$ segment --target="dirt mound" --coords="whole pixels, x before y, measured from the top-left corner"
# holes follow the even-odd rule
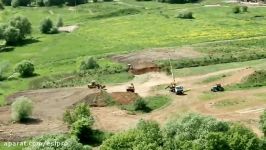
[[[137,93],[127,92],[113,92],[112,94],[111,92],[111,97],[117,102],[120,104],[129,104],[135,101],[140,98],[141,98]]]
[[[91,94],[86,96],[83,100],[80,101],[83,102],[84,102],[93,107],[103,107],[107,106],[113,102],[111,95],[105,91],[99,91],[101,92]],[[78,103],[80,103],[79,101]],[[76,105],[75,103],[74,105]]]

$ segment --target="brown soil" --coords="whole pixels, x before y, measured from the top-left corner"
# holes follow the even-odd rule
[[[24,96],[32,99],[34,105],[33,116],[37,121],[30,122],[26,124],[11,123],[10,118],[11,113],[10,110],[10,105],[0,108],[0,130],[3,130],[3,132],[0,132],[0,141],[9,140],[15,141],[17,140],[21,140],[25,138],[44,134],[51,133],[60,133],[68,131],[67,127],[62,121],[63,114],[66,109],[71,106],[83,99],[88,95],[98,92],[97,90],[90,90],[87,88],[64,88],[60,89],[50,89],[30,91],[22,92],[12,95],[8,100],[13,101],[17,97]]]
[[[127,92],[113,92],[112,94],[111,92],[111,97],[117,102],[120,104],[129,104],[135,101],[140,98],[141,98],[137,93]]]
[[[76,103],[84,102],[88,104],[89,106],[94,107],[103,107],[108,106],[109,102],[111,102],[111,98],[112,98],[110,94],[104,91],[98,91],[100,92],[90,94],[88,95],[80,101]],[[74,105],[76,105],[75,103]]]
[[[133,68],[132,73],[137,75],[142,74],[149,72],[157,72],[161,69],[155,64],[156,61],[163,60],[169,60],[167,59],[177,60],[185,58],[195,58],[203,56],[203,54],[193,50],[194,49],[187,47],[183,47],[185,48],[160,48],[146,49],[142,51],[133,53],[110,56],[113,60],[123,63],[130,64],[134,67]]]

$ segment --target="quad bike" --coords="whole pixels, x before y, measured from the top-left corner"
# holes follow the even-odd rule
[[[216,84],[216,86],[212,87],[211,90],[213,92],[223,92],[224,90],[224,89],[221,84]]]

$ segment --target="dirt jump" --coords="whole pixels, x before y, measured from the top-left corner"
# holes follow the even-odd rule
[[[68,132],[67,126],[62,122],[62,117],[65,110],[81,102],[85,102],[91,105],[91,110],[95,121],[94,128],[109,131],[120,131],[135,127],[138,121],[143,118],[157,121],[161,124],[174,117],[179,116],[185,113],[194,112],[213,116],[222,120],[226,120],[239,121],[252,128],[256,133],[261,134],[258,129],[258,122],[259,116],[266,104],[259,98],[255,95],[266,92],[266,88],[262,88],[257,90],[226,91],[223,93],[210,93],[210,87],[217,82],[221,83],[226,86],[232,84],[241,82],[243,78],[245,78],[255,71],[249,68],[238,68],[219,71],[207,74],[187,77],[177,78],[177,82],[192,90],[184,96],[178,96],[171,93],[162,88],[154,90],[156,86],[169,84],[173,79],[164,73],[152,72],[140,75],[136,75],[132,81],[126,83],[115,85],[107,85],[107,95],[99,94],[100,90],[89,89],[86,87],[51,89],[28,91],[17,93],[9,97],[9,104],[17,97],[26,96],[33,100],[34,106],[33,117],[35,120],[26,124],[19,124],[10,122],[10,105],[0,108],[0,131],[0,141],[10,140],[11,141],[21,140],[30,137],[44,134],[55,133]],[[136,115],[132,115],[116,106],[106,107],[98,107],[106,105],[102,99],[109,96],[122,103],[127,103],[132,101],[140,96],[143,97],[156,95],[159,94],[169,95],[172,99],[171,104],[147,114],[136,113]],[[207,78],[218,75],[227,74],[231,74],[218,81],[206,84],[199,84],[199,82]],[[130,83],[134,83],[137,94],[129,94],[124,91]],[[223,101],[229,101],[230,104],[234,104],[238,107],[219,107]],[[202,100],[201,97],[205,93],[214,96],[208,100]],[[237,105],[233,102],[230,101],[237,101]]]

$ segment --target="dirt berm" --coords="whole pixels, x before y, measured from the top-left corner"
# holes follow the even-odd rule
[[[83,99],[79,102],[77,103],[84,102],[93,107],[104,107],[115,103],[120,104],[128,104],[133,102],[140,98],[141,98],[138,94],[130,92],[116,92],[110,93],[110,94],[105,91],[102,91],[88,95]],[[78,103],[74,104],[75,105]]]

